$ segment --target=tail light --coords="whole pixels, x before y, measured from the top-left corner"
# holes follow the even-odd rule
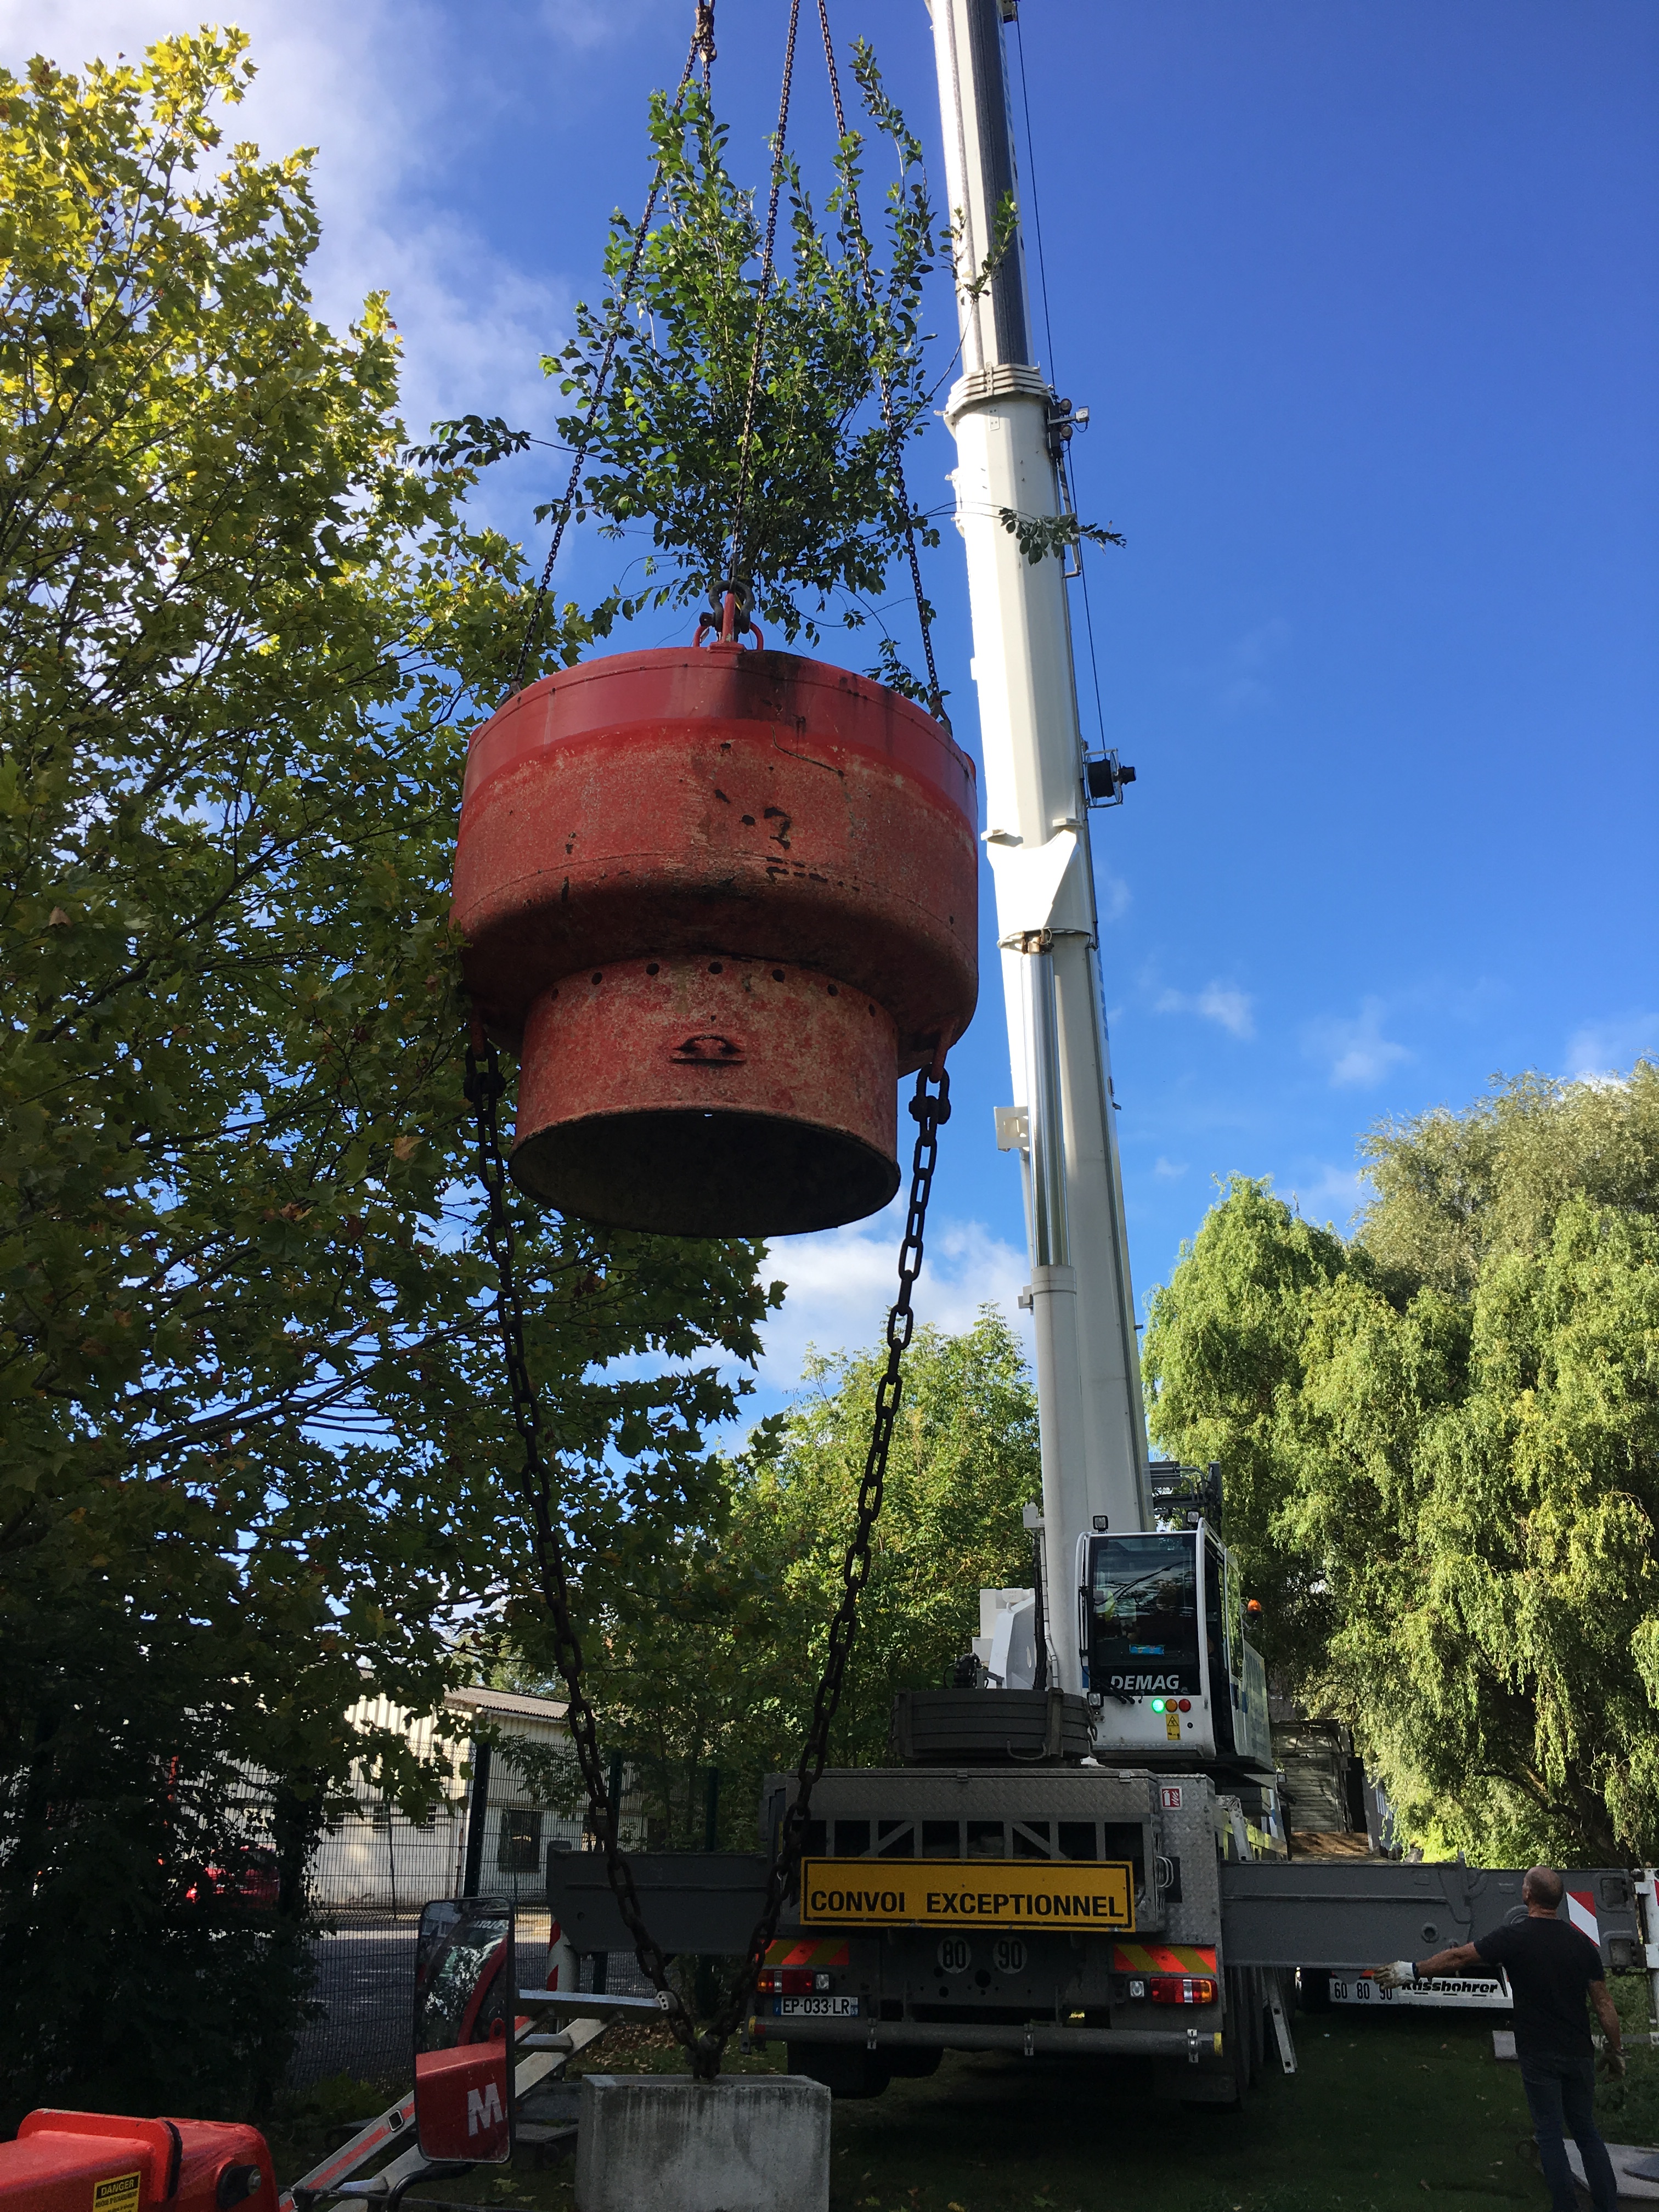
[[[833,1983],[829,1972],[805,1967],[765,1968],[758,1977],[757,1986],[760,1990],[780,1995],[800,1995],[830,1990]]]
[[[1210,2005],[1216,2002],[1216,1983],[1212,1978],[1203,1977],[1158,1976],[1150,1978],[1149,1993],[1152,2002],[1170,2005]]]

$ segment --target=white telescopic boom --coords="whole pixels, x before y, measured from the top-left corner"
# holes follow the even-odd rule
[[[945,408],[957,447],[956,520],[966,552],[992,863],[1015,1097],[1025,1109],[1024,1173],[1038,1383],[1051,1646],[1061,1687],[1081,1687],[1073,1592],[1076,1540],[1103,1514],[1115,1530],[1152,1526],[1144,1420],[1097,960],[1097,923],[1063,556],[1027,561],[1001,514],[1052,519],[1062,511],[1058,466],[1049,440],[1055,395],[1032,356],[1021,238],[1008,213],[1018,203],[1001,44],[1006,0],[931,0],[963,347],[963,373]]]

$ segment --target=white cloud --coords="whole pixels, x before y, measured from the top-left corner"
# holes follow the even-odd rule
[[[1128,884],[1097,860],[1095,869],[1097,902],[1101,919],[1108,923],[1120,920],[1131,903],[1132,895]]]
[[[1315,1024],[1309,1031],[1309,1048],[1315,1056],[1329,1059],[1329,1080],[1336,1087],[1370,1087],[1380,1082],[1394,1066],[1411,1061],[1415,1056],[1409,1048],[1384,1037],[1382,1033],[1385,1011],[1382,1000],[1373,996],[1363,1000],[1358,1019]]]
[[[1376,1194],[1364,1173],[1319,1162],[1300,1171],[1290,1195],[1293,1207],[1306,1221],[1331,1225],[1346,1234],[1357,1211]]]
[[[735,1417],[703,1432],[707,1444],[726,1451],[737,1449],[757,1422],[799,1396],[809,1351],[826,1355],[872,1350],[882,1343],[887,1316],[897,1291],[896,1260],[904,1220],[903,1200],[896,1200],[880,1214],[841,1228],[800,1237],[772,1238],[759,1273],[763,1285],[781,1279],[787,1285],[785,1303],[763,1324],[761,1358],[752,1370],[704,1353],[692,1357],[690,1366],[714,1365],[725,1379],[744,1391]],[[923,1270],[912,1295],[917,1323],[957,1334],[972,1327],[982,1305],[998,1306],[1012,1328],[1029,1364],[1036,1356],[1030,1316],[1017,1303],[1030,1273],[1026,1255],[975,1221],[943,1218],[931,1224],[926,1238]],[[605,1370],[611,1380],[659,1376],[680,1365],[656,1352],[644,1352],[612,1361]]]
[[[1185,994],[1170,989],[1163,990],[1153,1004],[1156,1012],[1192,1013],[1213,1021],[1237,1039],[1249,1040],[1255,1036],[1252,994],[1212,980],[1196,994]]]
[[[313,174],[323,235],[308,276],[319,318],[343,331],[369,291],[386,289],[404,344],[404,416],[413,435],[434,418],[468,411],[498,412],[542,435],[550,428],[556,397],[539,372],[538,356],[562,341],[568,300],[557,287],[526,276],[445,205],[451,179],[434,149],[459,162],[471,137],[484,138],[501,99],[467,36],[465,12],[411,0],[240,0],[233,18],[249,35],[258,74],[242,104],[219,112],[226,143],[251,138],[272,159],[306,145],[318,149]],[[136,58],[146,46],[196,20],[173,0],[54,0],[44,9],[27,0],[0,0],[0,54],[15,70],[36,50],[72,70],[93,57]]]
[[[1601,1080],[1627,1073],[1638,1057],[1659,1058],[1659,1012],[1630,1014],[1584,1024],[1572,1034],[1566,1048],[1566,1072],[1576,1080]]]
[[[866,1349],[880,1340],[896,1289],[896,1255],[903,1226],[903,1201],[897,1200],[880,1214],[864,1221],[809,1236],[774,1239],[763,1272],[765,1280],[781,1279],[788,1286],[783,1308],[766,1323],[757,1395],[794,1391],[810,1346],[823,1352]],[[919,1322],[957,1333],[970,1327],[982,1304],[998,1304],[1012,1323],[1026,1326],[1016,1302],[1030,1273],[1025,1253],[994,1236],[980,1222],[945,1218],[930,1226],[926,1240],[924,1267],[912,1298]]]
[[[674,14],[672,0],[546,0],[538,15],[543,26],[557,41],[579,52],[635,41],[645,27]],[[685,21],[689,40],[690,10],[679,10]]]
[[[1159,1179],[1171,1181],[1178,1179],[1188,1172],[1188,1163],[1175,1163],[1160,1155],[1155,1163],[1152,1171],[1153,1175]]]
[[[1234,643],[1228,658],[1231,672],[1224,678],[1217,694],[1218,702],[1227,713],[1244,712],[1270,705],[1275,694],[1265,678],[1267,670],[1289,643],[1291,626],[1281,617],[1273,617],[1246,633]]]

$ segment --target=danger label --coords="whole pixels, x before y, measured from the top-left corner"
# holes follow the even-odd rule
[[[801,1918],[806,1924],[945,1926],[988,1925],[1027,1929],[1091,1927],[1104,1931],[1129,1932],[1134,1926],[1132,1868],[1122,1863],[930,1862],[905,1865],[866,1861],[807,1860],[801,1869]]]
[[[93,2199],[94,2212],[138,2212],[141,2198],[141,2175],[138,2170],[108,2177],[94,2183]]]

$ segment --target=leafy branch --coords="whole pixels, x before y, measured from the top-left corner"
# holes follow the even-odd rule
[[[592,520],[605,536],[645,529],[665,572],[644,604],[704,608],[733,581],[749,592],[757,617],[790,641],[817,642],[833,604],[879,597],[912,530],[923,544],[937,544],[937,530],[902,496],[896,457],[925,422],[929,404],[920,317],[922,289],[940,253],[917,143],[884,90],[867,46],[854,53],[854,72],[867,114],[897,159],[883,209],[883,264],[878,267],[856,207],[866,160],[864,133],[850,129],[834,151],[835,180],[820,216],[793,159],[783,165],[784,217],[757,382],[744,540],[749,576],[724,576],[758,303],[759,232],[751,193],[734,182],[727,166],[727,137],[704,91],[693,87],[678,105],[653,95],[648,127],[662,173],[663,218],[649,234],[587,442],[590,459],[574,520]],[[543,366],[574,404],[558,425],[561,437],[579,441],[615,324],[619,289],[639,241],[619,213],[606,250],[607,299],[577,307],[575,337]]]
[[[525,431],[510,429],[501,416],[483,418],[475,413],[432,423],[436,442],[409,449],[405,458],[412,465],[430,468],[480,468],[527,451],[532,443],[545,443]]]
[[[1070,512],[1051,516],[1031,516],[1006,507],[999,509],[999,520],[1003,528],[1016,537],[1022,556],[1034,565],[1052,555],[1063,555],[1085,540],[1103,546],[1121,547],[1127,542],[1122,533],[1106,527],[1085,523]]]

